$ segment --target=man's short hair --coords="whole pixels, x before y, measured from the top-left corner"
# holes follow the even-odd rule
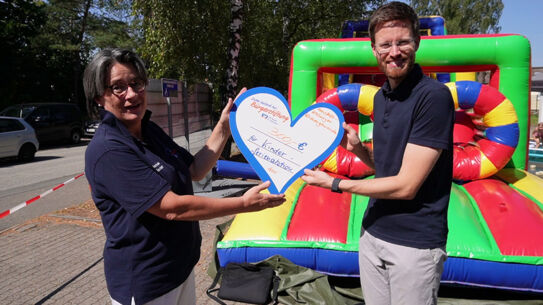
[[[115,63],[130,64],[135,68],[137,77],[147,83],[148,81],[147,73],[143,62],[135,52],[126,49],[112,48],[113,49],[108,48],[98,52],[87,66],[84,72],[83,81],[83,85],[85,93],[87,109],[89,114],[93,117],[97,117],[98,113],[98,106],[95,100],[103,96],[108,86],[106,83],[108,78],[110,69]]]
[[[396,20],[408,20],[411,24],[411,29],[413,36],[414,40],[419,40],[420,36],[420,23],[417,15],[413,9],[408,5],[402,2],[395,1],[386,4],[378,8],[372,15],[370,19],[369,26],[369,31],[371,42],[375,44],[375,30],[379,25],[389,21]]]

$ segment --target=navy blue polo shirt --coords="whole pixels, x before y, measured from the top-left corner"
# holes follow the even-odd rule
[[[397,200],[371,199],[363,219],[363,228],[376,237],[391,243],[417,248],[435,248],[445,246],[448,232],[447,213],[452,181],[452,136],[454,120],[454,103],[449,90],[445,85],[424,75],[419,65],[415,65],[406,78],[393,91],[387,81],[377,93],[374,100],[374,118],[373,143],[376,178],[397,175],[402,165],[403,156],[407,143],[409,143],[443,150],[439,158],[413,200]]]
[[[132,137],[124,125],[111,113],[104,111],[101,124],[87,148],[85,156],[85,172],[91,187],[92,197],[100,213],[106,236],[104,251],[104,268],[108,290],[112,298],[123,304],[130,304],[133,295],[136,304],[142,304],[158,297],[183,283],[197,262],[200,255],[201,236],[198,221],[171,221],[163,219],[146,212],[152,206],[170,190],[179,195],[193,195],[189,166],[193,160],[192,155],[172,141],[159,126],[149,120],[150,112],[148,112],[142,122],[142,131],[144,142]]]

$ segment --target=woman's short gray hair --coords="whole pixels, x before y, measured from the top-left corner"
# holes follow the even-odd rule
[[[87,66],[84,72],[83,83],[86,99],[87,108],[89,115],[96,118],[98,115],[98,105],[95,101],[102,96],[103,96],[108,86],[107,81],[110,69],[115,63],[129,64],[133,65],[136,71],[138,78],[142,80],[146,83],[148,82],[147,74],[144,63],[136,53],[130,50],[115,48],[110,49],[108,48],[98,52]]]

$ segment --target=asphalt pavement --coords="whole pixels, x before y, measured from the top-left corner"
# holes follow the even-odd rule
[[[0,296],[0,304],[14,305],[21,304],[111,304],[105,281],[103,270],[103,258],[102,254],[105,238],[102,225],[98,214],[95,210],[90,195],[82,202],[74,202],[72,206],[55,211],[27,220],[22,220],[0,231]],[[207,268],[213,257],[213,241],[216,225],[226,222],[232,217],[228,216],[200,222],[202,237],[201,259],[195,268],[197,297],[197,304],[217,304],[204,293],[213,280],[207,274]],[[210,174],[207,181],[198,191],[198,195],[220,198],[239,195],[258,182],[238,179],[212,179]],[[204,130],[190,135],[188,141],[183,137],[175,138],[176,142],[194,153],[202,147],[210,134],[210,130]],[[70,202],[72,196],[67,191],[71,185],[65,185],[62,191],[49,194],[49,198],[58,196],[58,200]],[[3,220],[14,217],[15,214],[6,216]],[[78,183],[85,183],[86,179],[80,179]]]
[[[94,304],[111,304],[104,278],[102,253],[105,240],[102,224],[90,198],[67,208],[46,214],[14,225],[0,232],[0,297],[0,304],[75,304],[79,305]],[[206,273],[213,256],[213,240],[216,226],[229,220],[232,216],[228,216],[200,222],[202,237],[201,257],[195,268],[196,282],[197,304],[204,305],[218,304],[208,298],[205,292],[213,280]],[[209,191],[200,191],[198,195],[220,198],[239,195],[257,182],[238,179],[227,179],[221,178],[211,180]],[[440,298],[438,304],[446,305],[460,304],[464,305],[529,304],[543,304],[537,300],[485,301],[472,299]],[[204,133],[200,139],[191,139],[191,153],[204,142],[204,138],[208,135]],[[177,143],[184,144],[184,139],[175,139]],[[242,304],[229,302],[227,304]]]

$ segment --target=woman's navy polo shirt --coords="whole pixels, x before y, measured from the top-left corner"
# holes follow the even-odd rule
[[[445,85],[424,75],[420,67],[416,64],[406,78],[393,91],[387,81],[374,97],[374,118],[373,143],[376,178],[397,175],[402,165],[403,157],[407,143],[430,147],[443,150],[439,158],[413,200],[397,200],[371,199],[363,221],[363,228],[376,237],[391,243],[417,248],[435,248],[445,246],[448,232],[447,213],[452,181],[452,135],[454,120],[454,103],[450,92]]]
[[[201,239],[198,221],[169,221],[145,212],[170,190],[179,195],[193,195],[189,166],[194,159],[191,154],[177,145],[165,134],[161,128],[149,120],[149,111],[142,122],[142,132],[145,143],[133,138],[124,125],[111,113],[105,111],[100,126],[87,148],[85,156],[85,172],[91,187],[92,198],[100,212],[106,236],[104,251],[104,268],[108,290],[112,298],[123,304],[130,304],[133,295],[136,304],[143,304],[164,294],[183,283],[199,259]]]

